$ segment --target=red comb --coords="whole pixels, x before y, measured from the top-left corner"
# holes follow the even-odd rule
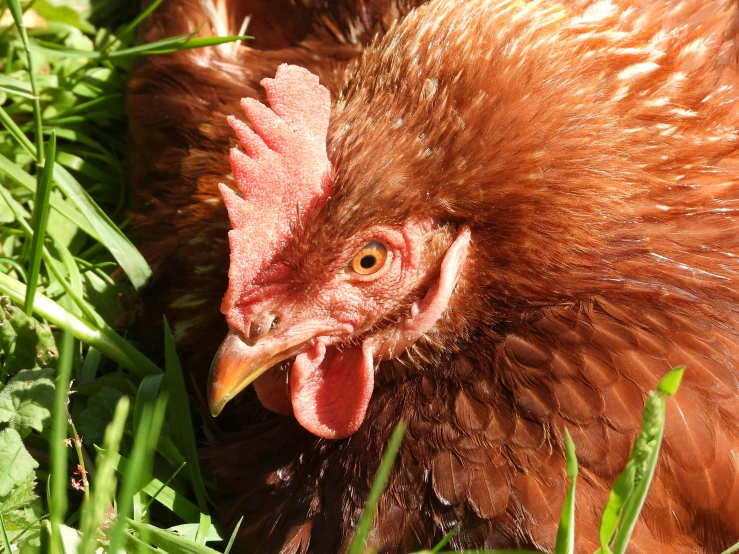
[[[270,108],[251,98],[242,99],[241,104],[254,130],[231,115],[228,120],[246,151],[246,155],[235,147],[230,154],[230,164],[241,198],[225,185],[219,185],[233,228],[229,233],[231,260],[229,271],[229,286],[221,307],[230,325],[239,329],[243,326],[243,318],[232,310],[236,303],[255,282],[259,275],[290,242],[292,228],[301,222],[310,210],[324,201],[329,196],[331,185],[330,166],[326,150],[326,140],[330,111],[330,92],[318,83],[318,77],[301,67],[284,64],[279,67],[275,79],[262,79],[261,84],[265,88]]]

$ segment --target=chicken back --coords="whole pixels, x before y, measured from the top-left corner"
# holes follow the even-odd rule
[[[142,249],[156,269],[147,309],[169,314],[184,363],[230,430],[203,451],[203,458],[226,492],[222,517],[232,522],[244,516],[239,538],[253,551],[286,553],[341,551],[347,549],[390,434],[400,419],[408,429],[370,534],[370,547],[383,553],[428,548],[458,524],[452,547],[552,549],[566,486],[563,430],[573,434],[581,470],[577,493],[578,552],[594,552],[600,513],[637,433],[645,396],[672,366],[687,365],[683,386],[669,405],[663,452],[630,552],[718,552],[739,540],[739,482],[735,452],[739,447],[739,262],[738,5],[732,0],[581,0],[283,1],[170,0],[157,10],[143,33],[146,40],[192,31],[204,20],[203,34],[235,34],[246,27],[255,41],[150,58],[136,70],[129,87],[135,220]]]

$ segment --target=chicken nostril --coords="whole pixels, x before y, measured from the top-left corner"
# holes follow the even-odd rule
[[[276,315],[266,313],[255,317],[250,323],[248,331],[248,341],[252,344],[269,333],[273,329],[277,326],[280,320]]]

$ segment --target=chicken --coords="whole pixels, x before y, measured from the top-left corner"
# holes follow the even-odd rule
[[[134,183],[140,199],[135,217],[142,246],[160,276],[151,289],[153,310],[164,310],[174,320],[182,358],[207,392],[211,410],[240,430],[223,434],[202,456],[229,496],[222,517],[233,522],[243,515],[240,537],[251,551],[284,553],[344,551],[361,513],[384,447],[397,421],[406,420],[408,429],[375,519],[369,546],[380,553],[428,548],[459,523],[452,547],[552,549],[565,490],[564,429],[572,433],[582,471],[577,493],[578,552],[596,551],[599,513],[629,454],[646,395],[675,364],[688,366],[679,395],[669,404],[663,451],[630,552],[718,552],[739,540],[739,483],[735,453],[739,447],[739,282],[739,146],[737,98],[737,4],[732,0],[591,1],[435,0],[423,2],[308,0],[299,2],[165,2],[147,29],[148,39],[189,31],[205,19],[204,33],[236,32],[246,20],[255,43],[152,58],[138,69],[130,84]]]

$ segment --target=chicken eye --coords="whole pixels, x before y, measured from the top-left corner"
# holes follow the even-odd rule
[[[356,273],[362,275],[370,275],[375,273],[383,267],[387,258],[387,249],[382,243],[375,241],[364,246],[355,256],[351,262],[351,269]]]

